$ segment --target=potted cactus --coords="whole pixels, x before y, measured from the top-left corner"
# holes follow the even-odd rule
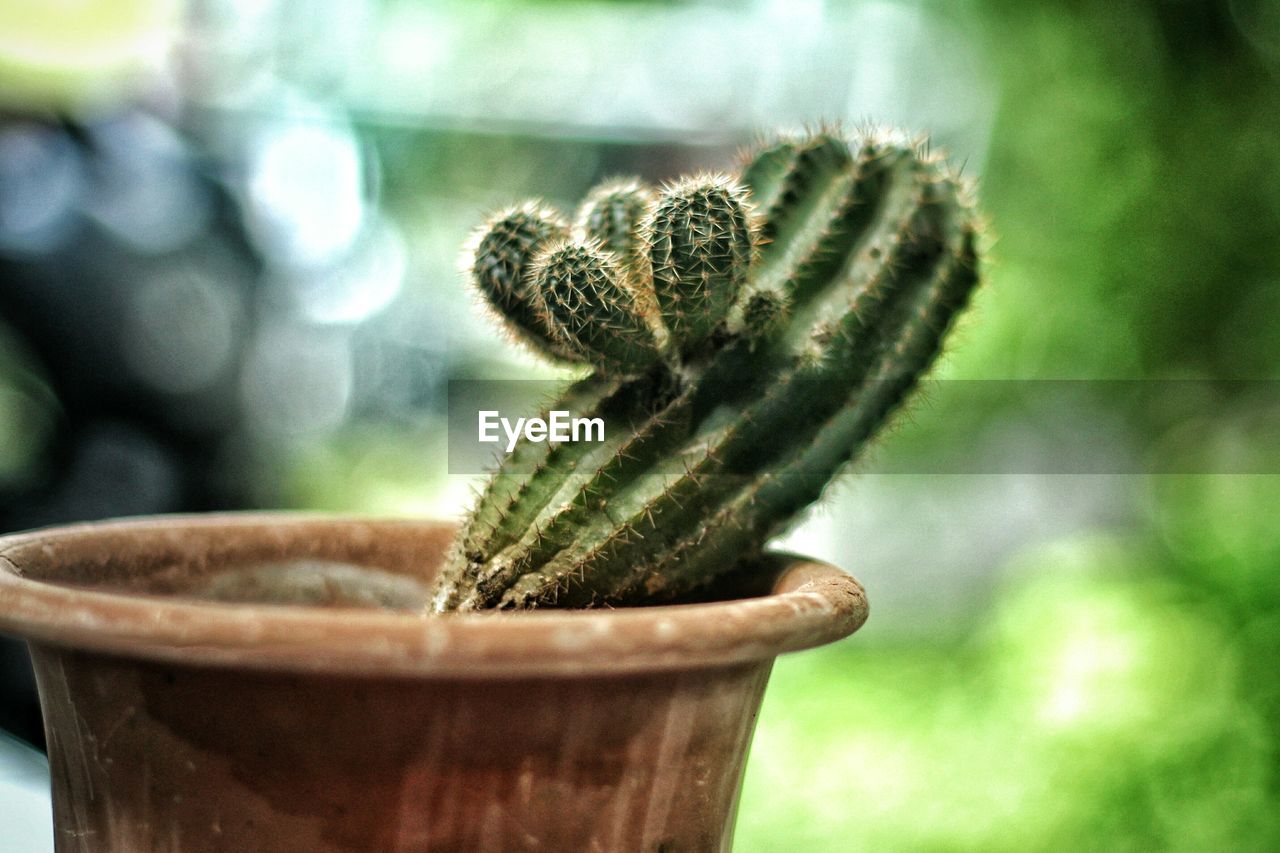
[[[832,568],[763,548],[875,434],[927,370],[977,280],[974,215],[965,188],[940,157],[896,134],[823,132],[780,138],[749,154],[738,173],[689,177],[657,190],[636,181],[610,181],[590,193],[572,222],[536,202],[519,205],[490,218],[467,249],[473,285],[511,333],[550,358],[585,365],[591,375],[570,385],[550,408],[607,425],[599,441],[520,441],[497,469],[463,525],[270,515],[145,519],[23,534],[0,541],[0,626],[31,641],[49,735],[58,847],[65,850],[727,850],[747,746],[770,667],[776,654],[838,639],[862,625],[867,603],[856,581]]]

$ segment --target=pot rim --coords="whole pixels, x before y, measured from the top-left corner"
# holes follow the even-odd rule
[[[137,592],[107,592],[24,576],[24,567],[55,558],[58,546],[106,546],[123,535],[155,552],[190,534],[301,534],[312,525],[349,526],[351,535],[375,536],[379,529],[406,526],[443,536],[455,526],[441,521],[288,512],[151,516],[54,527],[0,537],[0,630],[36,643],[149,660],[291,672],[448,678],[537,677],[692,669],[766,661],[782,653],[826,644],[854,633],[869,614],[864,590],[852,576],[828,564],[790,555],[773,555],[786,563],[771,594],[716,602],[613,609],[434,616],[412,612],[286,604],[231,603]]]

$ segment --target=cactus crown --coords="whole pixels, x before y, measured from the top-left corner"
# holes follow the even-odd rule
[[[606,420],[603,443],[520,444],[492,477],[462,530],[435,593],[437,611],[653,602],[696,590],[753,553],[821,494],[828,481],[864,447],[933,361],[949,326],[977,282],[976,225],[967,190],[939,156],[900,136],[872,132],[853,137],[822,131],[777,139],[747,156],[738,175],[706,174],[653,189],[633,179],[604,183],[587,196],[570,227],[556,211],[531,203],[501,212],[483,225],[467,249],[472,284],[515,336],[551,358],[589,364],[593,375],[572,385],[551,408]]]

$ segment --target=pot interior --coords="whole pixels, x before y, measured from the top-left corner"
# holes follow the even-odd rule
[[[115,532],[100,527],[91,535],[62,534],[45,540],[37,536],[0,552],[27,578],[61,586],[99,591],[209,601],[421,612],[429,602],[434,579],[451,541],[454,528],[446,523],[415,521],[292,520],[276,524],[206,525],[176,518],[168,526],[159,518],[146,526],[134,524]],[[698,593],[662,603],[687,603],[757,597],[768,594],[787,561],[770,557],[746,563]]]
[[[63,535],[54,539],[24,543],[0,554],[22,569],[24,577],[56,585],[107,592],[244,603],[419,611],[425,607],[453,529],[442,523],[380,521],[331,523],[319,519],[275,525],[200,527],[184,519],[180,536],[160,522],[104,538],[101,532],[91,538]],[[32,549],[40,550],[40,559],[33,559]]]

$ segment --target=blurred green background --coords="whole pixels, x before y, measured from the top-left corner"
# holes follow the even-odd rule
[[[873,618],[853,641],[779,661],[759,724],[739,815],[738,850],[1280,850],[1280,287],[1280,5],[1268,0],[856,2],[359,2],[284,0],[30,4],[0,1],[0,525],[8,528],[139,512],[278,506],[454,516],[475,479],[446,472],[443,423],[448,378],[555,376],[498,340],[475,313],[454,266],[462,239],[488,208],[531,195],[567,206],[597,179],[625,172],[655,179],[728,164],[758,132],[827,120],[889,122],[927,131],[977,178],[989,226],[985,284],[934,376],[943,380],[783,544],[846,566],[868,585]],[[6,725],[35,739],[20,660],[10,651]],[[1032,418],[1021,403],[1030,387],[1052,400]],[[988,380],[1009,380],[974,406],[967,393]]]

